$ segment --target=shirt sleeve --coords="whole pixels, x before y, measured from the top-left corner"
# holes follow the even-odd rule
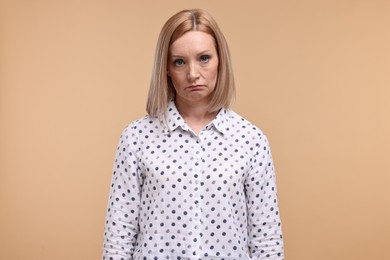
[[[139,215],[140,193],[142,180],[139,173],[139,169],[137,152],[138,142],[136,136],[130,125],[122,132],[117,149],[113,170],[106,217],[103,248],[103,259],[132,259],[133,254],[139,228],[138,221]]]
[[[255,155],[253,158],[252,167],[245,183],[245,187],[248,215],[248,242],[249,252],[252,259],[284,259],[284,249],[278,203],[276,185],[276,180],[273,162],[271,153],[267,138],[261,134],[260,139],[256,147]]]

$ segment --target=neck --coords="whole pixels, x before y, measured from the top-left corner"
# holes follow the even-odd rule
[[[190,104],[186,103],[176,100],[176,106],[180,114],[186,122],[197,135],[208,123],[209,123],[214,119],[217,113],[218,112],[209,112],[208,109],[208,105],[206,104]]]

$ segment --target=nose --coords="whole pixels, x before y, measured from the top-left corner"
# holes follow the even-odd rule
[[[192,82],[193,81],[197,80],[199,77],[199,69],[196,63],[192,62],[191,62],[188,67],[188,72],[187,74],[188,80]]]

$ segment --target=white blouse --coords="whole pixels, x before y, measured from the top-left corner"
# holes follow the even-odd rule
[[[243,259],[284,259],[281,224],[278,206],[274,168],[267,138],[258,128],[231,110],[222,109],[213,121],[209,124],[196,136],[178,112],[174,102],[169,102],[167,124],[163,124],[158,119],[146,116],[131,123],[122,133],[117,150],[113,173],[105,226],[103,259],[132,259],[136,260],[157,259],[193,260],[214,259],[222,260]]]

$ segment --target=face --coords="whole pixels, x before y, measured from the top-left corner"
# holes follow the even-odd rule
[[[172,43],[169,49],[168,64],[167,72],[172,82],[176,92],[176,102],[181,104],[196,105],[207,105],[211,98],[216,85],[218,73],[218,65],[219,61],[214,38],[210,35],[204,32],[198,31],[189,31]]]

